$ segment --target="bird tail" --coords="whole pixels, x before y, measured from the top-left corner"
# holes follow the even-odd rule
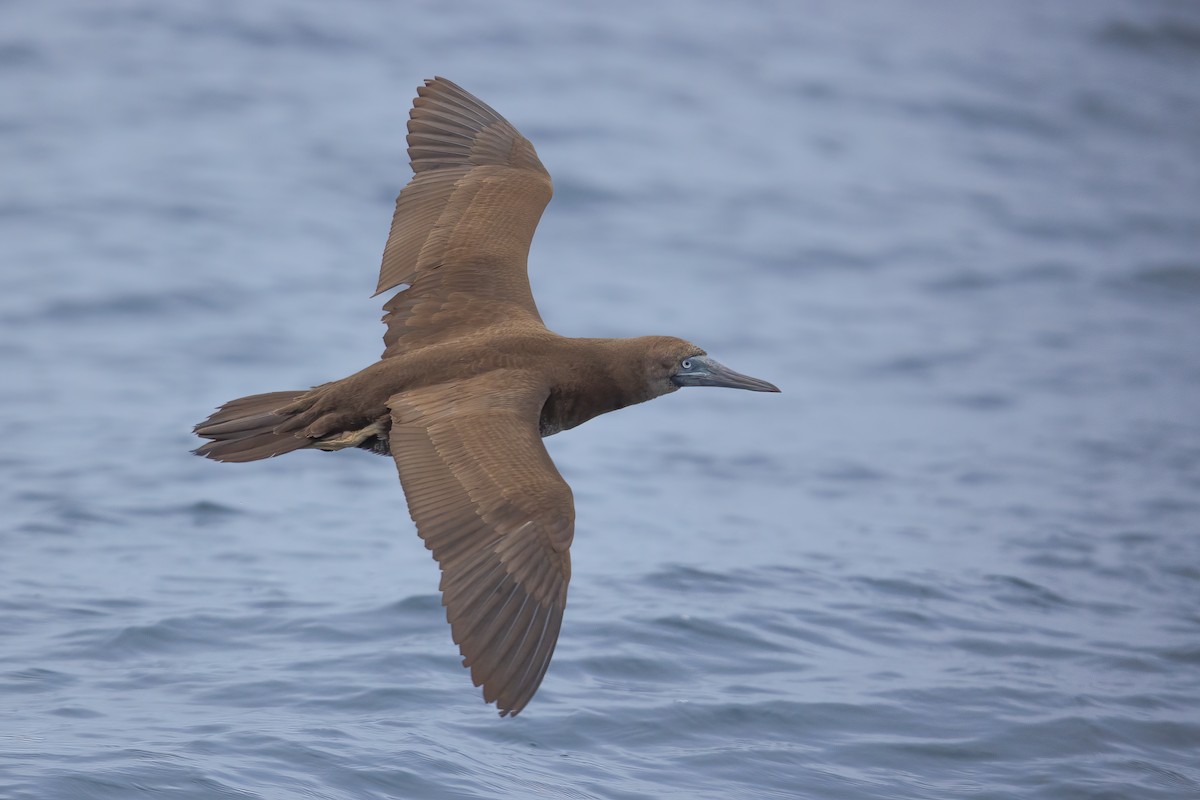
[[[280,429],[298,410],[294,401],[306,394],[308,390],[275,392],[248,396],[227,402],[193,430],[199,436],[211,440],[195,450],[195,454],[223,462],[247,462],[275,456],[314,445],[314,440],[295,430]]]

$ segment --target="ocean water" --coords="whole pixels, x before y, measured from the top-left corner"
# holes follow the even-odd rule
[[[1200,8],[1189,2],[990,3],[683,2],[590,4],[3,0],[0,12],[0,797],[13,800],[167,798],[1192,798],[1200,796],[1200,75]],[[413,531],[391,461],[362,453],[302,453],[242,466],[191,457],[191,426],[228,398],[334,380],[372,362],[383,348],[373,285],[396,191],[409,179],[402,134],[414,86],[438,73],[493,104],[535,143],[557,186],[530,256],[534,291],[548,325],[566,335],[682,335],[735,368],[779,383],[783,395],[691,390],[601,418],[546,442],[577,498],[573,583],[559,648],[538,696],[517,719],[498,719],[461,669],[437,595],[437,568]]]

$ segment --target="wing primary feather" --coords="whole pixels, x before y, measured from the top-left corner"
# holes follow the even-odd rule
[[[457,606],[465,611],[475,607],[499,588],[508,576],[503,564],[497,560],[478,572],[477,578],[469,579],[462,579],[460,574],[444,571],[441,588],[447,599],[453,598]]]
[[[509,668],[506,658],[508,654],[510,641],[527,609],[536,607],[536,603],[531,600],[528,595],[524,595],[519,605],[514,606],[510,612],[496,619],[492,628],[498,632],[484,648],[476,664],[481,670],[494,678],[485,685],[485,702],[492,702],[507,688]]]
[[[444,89],[447,94],[456,96],[478,108],[492,117],[497,120],[503,121],[503,119],[495,110],[478,98],[472,95],[456,83],[443,79],[439,79],[440,84]]]
[[[543,606],[531,597],[527,596],[521,608],[514,617],[503,642],[496,649],[496,662],[503,667],[505,687],[511,691],[515,679],[523,673],[525,663],[520,656],[528,639],[534,622],[543,611]]]
[[[535,614],[528,620],[519,644],[511,653],[508,661],[516,667],[509,677],[509,691],[514,703],[525,695],[528,688],[526,678],[537,671],[538,665],[535,660],[538,648],[545,633],[546,625],[550,615],[548,607],[538,606]]]
[[[522,593],[515,581],[506,594],[501,595],[502,599],[493,599],[485,612],[469,622],[469,629],[464,635],[461,645],[464,652],[463,664],[474,671],[482,670],[481,675],[489,674],[480,664],[489,657],[490,646],[494,644],[499,633],[504,630],[506,617],[501,616],[506,608]],[[481,677],[480,683],[485,679]]]
[[[464,107],[443,94],[426,94],[419,97],[414,103],[412,118],[418,119],[426,114],[438,114],[445,118],[457,118],[463,120],[463,127],[476,131],[486,128],[493,121],[480,115],[472,109]]]
[[[519,679],[513,693],[513,699],[507,708],[500,708],[500,716],[516,715],[526,706],[541,684],[553,654],[557,640],[559,626],[561,622],[561,611],[556,608],[550,608],[538,641],[525,671]]]
[[[439,105],[447,109],[451,109],[472,120],[480,127],[486,127],[494,123],[504,121],[499,115],[480,101],[460,90],[456,92],[443,85],[438,87],[427,87],[425,94],[418,88],[418,95],[429,105]]]
[[[482,552],[475,555],[474,560],[467,560],[465,564],[455,565],[453,569],[448,572],[443,565],[443,591],[447,593],[456,593],[467,587],[471,587],[482,590],[484,581],[493,577],[495,573],[503,571],[505,576],[507,576],[503,563],[497,559],[493,559],[489,552]]]
[[[412,144],[411,137],[417,137],[422,138],[431,135],[431,131],[436,131],[440,135],[450,137],[465,143],[469,146],[474,137],[472,132],[464,129],[462,125],[451,123],[439,114],[431,113],[424,113],[419,117],[412,119],[409,126],[409,144]]]

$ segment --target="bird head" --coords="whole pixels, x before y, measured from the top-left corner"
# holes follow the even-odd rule
[[[769,382],[739,373],[725,366],[708,356],[704,350],[686,341],[672,337],[648,337],[646,368],[651,387],[659,394],[665,394],[683,387],[694,386],[725,387],[764,392],[780,392],[778,388]]]

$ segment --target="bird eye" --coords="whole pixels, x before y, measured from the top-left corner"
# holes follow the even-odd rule
[[[689,359],[684,359],[680,365],[683,369],[691,369],[692,365],[692,361]]]

